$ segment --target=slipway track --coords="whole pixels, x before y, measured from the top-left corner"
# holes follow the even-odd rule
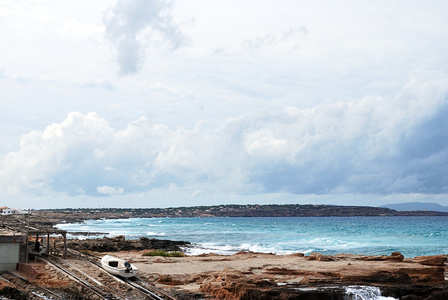
[[[57,270],[63,273],[71,279],[82,285],[84,289],[99,299],[142,299],[165,300],[176,300],[173,297],[140,279],[135,277],[126,279],[112,275],[105,271],[102,267],[99,258],[93,256],[89,256],[76,251],[70,250],[71,256],[74,256],[78,259],[73,263],[54,256],[47,256],[41,259]]]
[[[89,262],[94,265],[100,270],[104,273],[117,280],[133,287],[146,294],[152,298],[149,299],[172,300],[177,300],[172,296],[141,279],[137,277],[125,278],[114,276],[104,271],[101,264],[100,259],[94,256],[90,255],[84,254],[80,252],[69,249],[70,253],[75,256],[82,260]]]
[[[98,296],[95,298],[112,300],[115,299],[120,299],[120,296],[98,281],[84,273],[74,267],[69,265],[65,262],[54,257],[49,256],[45,258],[40,258],[54,269],[58,271],[63,273],[72,280],[76,282],[84,287],[84,294],[87,289],[89,294],[92,294]]]
[[[27,279],[13,272],[8,271],[1,275],[0,280],[6,283],[17,287],[22,292],[30,294],[30,299],[64,299],[64,296],[48,289],[31,282]]]
[[[33,276],[26,278],[30,274],[22,274],[15,271],[10,271],[6,272],[0,276],[0,280],[3,285],[9,286],[15,288],[17,293],[24,293],[19,296],[15,295],[12,299],[20,299],[16,297],[27,297],[27,299],[65,299],[112,300],[124,299],[129,300],[141,299],[162,300],[174,300],[176,299],[165,292],[138,278],[125,278],[117,277],[108,273],[101,267],[100,260],[95,257],[88,257],[79,253],[78,260],[63,260],[54,256],[44,256],[37,258],[42,263],[34,264],[35,268],[41,269],[40,276],[43,268],[47,274],[45,278],[37,279]]]

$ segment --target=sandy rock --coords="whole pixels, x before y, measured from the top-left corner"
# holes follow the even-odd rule
[[[184,285],[189,283],[189,281],[187,278],[187,276],[179,276],[173,275],[175,276],[169,275],[163,275],[158,278],[157,283],[165,285],[170,285],[175,286],[180,285]]]
[[[386,260],[391,261],[395,261],[399,262],[403,261],[404,257],[400,252],[393,252],[390,256],[386,256],[385,259]]]
[[[404,256],[399,252],[393,252],[390,256],[384,255],[378,256],[374,255],[362,256],[357,256],[356,259],[366,261],[391,261],[400,262],[404,260]]]
[[[436,266],[444,266],[447,259],[448,258],[444,255],[437,255],[433,256],[419,256],[414,258],[413,261],[416,262],[417,262],[423,265]]]
[[[315,252],[311,253],[310,254],[307,258],[308,260],[325,261],[333,261],[336,259],[332,256],[330,256],[319,253],[313,253]]]

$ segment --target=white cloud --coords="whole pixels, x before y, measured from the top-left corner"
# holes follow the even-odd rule
[[[448,71],[448,25],[446,1],[416,2],[400,1],[321,1],[283,0],[279,2],[222,0],[210,1],[119,0],[37,1],[0,1],[0,82],[1,98],[0,189],[4,195],[26,195],[21,199],[50,199],[50,195],[70,199],[164,198],[166,192],[171,200],[188,198],[191,204],[228,199],[269,199],[271,195],[291,199],[303,199],[305,193],[316,193],[333,195],[369,193],[434,196],[445,192],[447,179],[442,167],[446,167],[446,75]],[[123,194],[105,195],[97,187],[123,188]],[[134,76],[117,76],[117,62],[121,73]]]
[[[148,44],[153,45],[168,44],[174,49],[179,47],[182,43],[184,39],[178,28],[173,22],[170,14],[171,2],[160,0],[119,0],[112,9],[108,10],[104,18],[104,22],[106,27],[106,37],[116,49],[117,55],[117,61],[120,67],[120,75],[137,73],[145,62],[145,48]]]
[[[34,131],[22,137],[19,151],[9,153],[4,157],[1,175],[4,182],[3,191],[7,193],[32,193],[43,194],[52,190],[57,191],[62,191],[68,194],[75,194],[80,189],[88,192],[98,175],[98,149],[104,149],[111,143],[113,136],[113,131],[104,119],[100,119],[94,112],[84,115],[73,112],[68,115],[66,120],[58,124],[49,125],[43,132]]]
[[[82,194],[91,196],[147,193],[155,189],[184,191],[191,195],[220,193],[245,194],[273,193],[306,194],[342,193],[379,194],[402,193],[448,193],[446,170],[448,166],[448,128],[445,119],[448,112],[448,75],[439,72],[415,71],[408,84],[395,96],[382,98],[367,97],[356,103],[339,103],[319,106],[304,111],[290,106],[282,111],[241,116],[229,120],[216,129],[210,129],[199,123],[194,129],[178,128],[174,130],[165,125],[152,123],[144,117],[132,122],[123,130],[113,130],[107,121],[96,114],[70,113],[63,122],[51,125],[41,132],[34,131],[22,137],[20,150],[4,156],[1,177],[2,193],[13,194],[21,193],[44,194],[49,191],[62,192],[73,196]]]
[[[308,32],[305,26],[302,26],[297,28],[290,28],[284,31],[280,34],[276,34],[272,33],[259,37],[251,38],[244,41],[244,45],[251,49],[259,49],[265,47],[291,43],[291,50],[299,48],[304,38]]]
[[[108,195],[123,194],[124,190],[124,188],[120,187],[113,187],[104,185],[96,188],[98,193]]]
[[[74,17],[69,18],[61,22],[59,27],[56,29],[58,33],[77,39],[82,39],[89,38],[101,42],[101,37],[104,32],[104,28],[96,25],[82,22]]]

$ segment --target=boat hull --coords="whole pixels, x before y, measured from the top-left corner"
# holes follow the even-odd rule
[[[137,267],[129,263],[122,259],[107,255],[101,259],[101,263],[104,270],[113,275],[119,276],[127,278],[136,276],[138,269]]]

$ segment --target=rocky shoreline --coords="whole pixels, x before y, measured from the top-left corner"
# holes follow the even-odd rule
[[[122,236],[112,238],[85,239],[87,240],[73,239],[67,241],[69,248],[99,257],[109,254],[128,260],[139,268],[139,278],[171,294],[177,299],[333,299],[347,299],[348,287],[352,289],[376,289],[381,295],[405,300],[422,299],[430,300],[441,299],[448,299],[448,286],[445,277],[447,256],[443,255],[406,258],[396,251],[390,255],[370,256],[342,254],[329,256],[317,253],[306,255],[299,253],[288,255],[278,255],[263,253],[243,252],[228,256],[210,254],[208,255],[172,257],[164,256],[145,256],[148,251],[158,249],[168,252],[181,250],[181,247],[188,247],[189,243],[185,242],[141,238],[136,240],[127,240]],[[7,285],[0,289],[0,295],[14,295],[14,287]],[[51,273],[38,276],[46,280],[37,282],[41,285],[48,284]],[[7,299],[27,299],[16,290],[17,298],[12,297]],[[79,295],[69,299],[91,299]],[[69,257],[68,261],[74,260],[72,264],[79,263],[75,258]],[[23,276],[27,274],[18,272]]]
[[[151,250],[173,251],[182,252],[182,247],[187,247],[192,243],[183,241],[162,240],[153,238],[151,239],[145,237],[135,240],[127,240],[123,235],[110,238],[106,237],[94,239],[86,239],[82,240],[78,239],[70,239],[66,242],[69,248],[79,251],[89,251],[101,253],[108,252],[128,251]]]
[[[446,256],[425,256],[408,259],[396,251],[390,255],[376,256],[349,255],[345,254],[328,256],[317,253],[313,253],[308,256],[299,253],[291,255],[277,255],[262,253],[243,252],[230,256],[212,255],[172,258],[161,257],[153,258],[142,258],[140,253],[123,252],[118,254],[133,262],[141,268],[143,276],[149,281],[156,283],[158,287],[172,290],[182,295],[181,299],[346,299],[348,287],[376,288],[382,295],[402,299],[448,299],[448,287],[445,280]]]
[[[171,252],[181,252],[184,247],[190,246],[189,242],[142,238],[134,240],[128,240],[122,236],[91,239],[67,239],[67,245],[69,249],[98,257],[109,254],[123,258],[139,267],[139,278],[167,292],[177,299],[343,299],[347,299],[349,289],[356,289],[404,300],[424,299],[428,300],[448,299],[448,281],[445,280],[447,255],[427,256],[405,258],[398,251],[388,255],[372,256],[343,254],[330,256],[317,253],[306,255],[299,253],[288,255],[278,255],[263,253],[243,252],[228,256],[209,254],[209,255],[169,257]],[[61,285],[76,285],[68,279],[63,278],[38,258],[26,264],[21,264],[15,273],[36,285],[55,290],[61,289]],[[33,225],[50,226],[64,221],[71,222],[91,219],[90,215],[75,216],[69,217],[45,214],[32,214],[29,219]],[[0,280],[0,298],[13,299],[33,299],[30,289]],[[85,273],[95,278],[94,272],[70,254],[66,261],[79,268]],[[72,294],[68,295],[65,299],[96,299],[87,297],[81,289],[73,288]],[[64,243],[62,237],[53,237],[51,244],[60,249]],[[152,256],[145,255],[152,250],[162,250],[160,255]]]

